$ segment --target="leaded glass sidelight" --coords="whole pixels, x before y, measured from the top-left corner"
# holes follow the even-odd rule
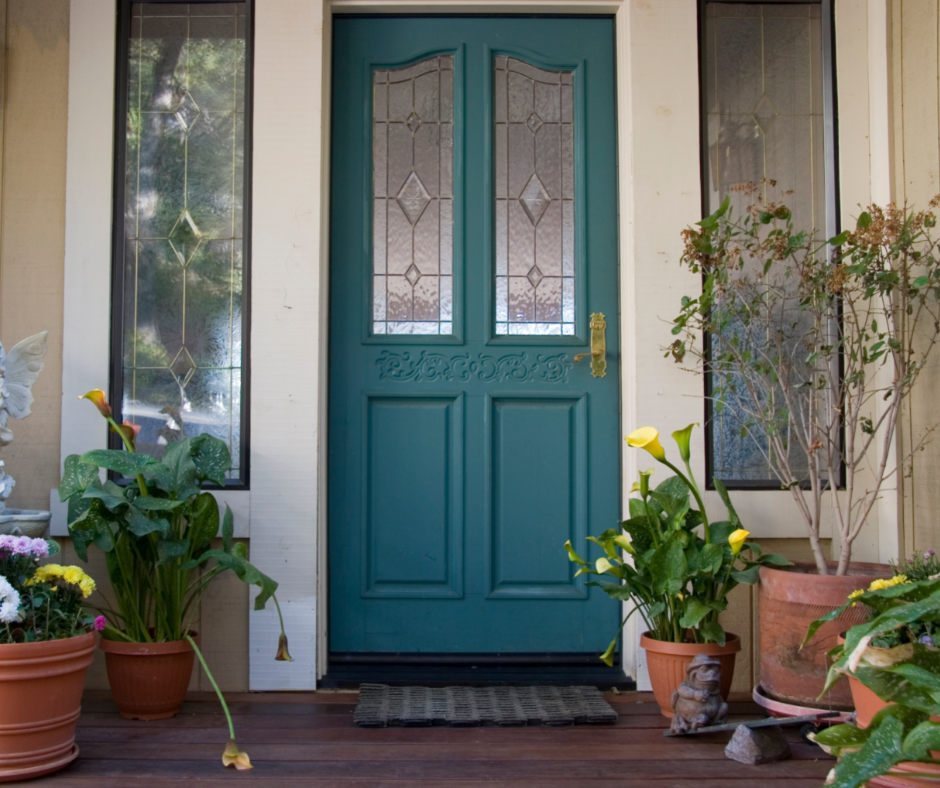
[[[373,216],[373,334],[451,335],[453,331],[453,99],[454,88],[453,55],[433,57],[402,69],[378,69],[373,72],[374,107]]]
[[[123,265],[117,269],[123,290],[122,339],[123,415],[142,426],[137,443],[140,448],[160,455],[169,443],[207,432],[229,443],[234,466],[230,476],[235,482],[245,478],[241,456],[244,257],[247,44],[245,3],[131,3],[127,55],[125,164],[123,190]]]
[[[546,71],[511,57],[497,56],[495,60],[495,244],[496,335],[573,335],[575,318],[575,247],[573,71]]]
[[[794,225],[827,239],[836,233],[832,127],[833,110],[825,80],[831,57],[828,47],[828,3],[780,3],[706,2],[702,35],[702,58],[705,158],[704,207],[707,214],[717,209],[726,194],[739,217],[756,198],[742,186],[758,184],[765,197],[784,200],[792,210]],[[711,413],[710,473],[725,482],[739,486],[779,486],[763,454],[768,445],[743,432],[736,414],[743,411],[747,393],[741,388],[738,403],[731,396],[721,413]],[[711,353],[720,352],[722,337],[711,337]]]

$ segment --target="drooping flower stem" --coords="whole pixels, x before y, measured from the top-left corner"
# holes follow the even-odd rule
[[[189,642],[200,662],[216,693],[225,714],[229,729],[230,739],[235,740],[235,733],[232,718],[222,693],[215,680],[200,650],[191,636],[186,632],[184,639]]]

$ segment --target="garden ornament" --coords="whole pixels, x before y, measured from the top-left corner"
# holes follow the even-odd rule
[[[724,722],[728,714],[728,705],[722,698],[719,691],[720,683],[720,662],[715,658],[705,654],[699,654],[694,657],[686,668],[687,678],[673,693],[671,703],[674,714],[670,728],[671,733],[680,734],[706,726]]]

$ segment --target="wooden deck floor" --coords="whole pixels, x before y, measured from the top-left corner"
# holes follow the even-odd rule
[[[121,720],[106,693],[87,693],[77,735],[81,753],[74,763],[56,775],[32,781],[29,785],[62,788],[153,788],[190,783],[202,788],[247,781],[255,788],[431,788],[576,788],[727,788],[813,788],[820,786],[833,763],[817,748],[800,740],[796,730],[788,729],[794,755],[791,760],[752,768],[726,759],[722,752],[730,734],[679,740],[663,738],[664,721],[648,694],[607,695],[621,716],[615,726],[597,726],[453,729],[444,727],[420,728],[357,729],[352,725],[355,693],[308,693],[233,694],[229,696],[240,746],[249,753],[255,768],[244,773],[222,768],[220,758],[228,733],[215,696],[195,692],[175,719],[151,723]],[[758,716],[753,703],[732,703],[732,714]]]

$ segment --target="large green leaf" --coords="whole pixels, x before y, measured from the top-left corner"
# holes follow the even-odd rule
[[[167,539],[162,539],[157,542],[157,566],[162,565],[172,560],[183,557],[189,549],[191,544],[188,539],[171,540]]]
[[[189,490],[194,487],[197,473],[195,464],[192,457],[192,439],[185,439],[180,441],[169,444],[163,457],[162,464],[169,470],[169,474],[172,484],[172,490],[181,500],[189,497]]]
[[[858,788],[874,777],[885,774],[889,769],[908,757],[902,750],[905,726],[901,719],[893,715],[884,715],[877,726],[874,719],[870,727],[874,729],[859,751],[845,754],[835,768],[834,780],[831,784],[832,788]]]
[[[157,533],[164,538],[168,537],[170,532],[170,524],[168,520],[164,518],[150,518],[143,512],[138,509],[135,505],[131,505],[128,511],[126,520],[127,528],[135,537],[143,537],[150,533]]]
[[[65,501],[80,492],[99,481],[99,473],[97,468],[82,463],[79,455],[74,454],[67,457],[64,463],[64,471],[62,479],[58,488],[58,492],[60,501]]]
[[[233,515],[227,503],[222,523],[222,530],[223,548],[225,552],[231,552],[232,543],[234,531]]]
[[[125,490],[113,482],[109,480],[102,483],[100,482],[93,486],[86,489],[82,497],[88,499],[99,499],[110,511],[116,511],[129,503],[125,495]]]
[[[684,628],[694,628],[708,615],[713,612],[712,608],[697,598],[692,598],[685,601],[685,611],[679,621],[680,626]]]
[[[903,748],[905,759],[918,760],[929,757],[932,750],[940,750],[940,724],[931,721],[925,720],[912,729],[904,739]]]
[[[724,551],[720,545],[713,543],[703,544],[700,550],[690,549],[688,559],[688,569],[691,574],[708,577],[714,577],[722,567]]]
[[[647,552],[654,544],[654,538],[648,518],[642,516],[640,517],[634,517],[621,523],[621,527],[628,533],[635,550],[641,554]]]
[[[760,566],[758,563],[743,570],[732,572],[731,577],[739,583],[755,585],[759,580],[759,572]]]
[[[682,544],[677,538],[670,538],[667,542],[656,549],[650,561],[650,569],[653,580],[653,590],[658,593],[675,594],[682,590],[686,582],[687,570],[687,563]]]
[[[726,634],[718,621],[709,621],[701,624],[699,631],[704,637],[707,642],[714,642],[721,646],[726,645]]]
[[[138,496],[134,502],[139,509],[147,511],[171,511],[185,504],[186,500],[174,500],[166,498],[160,498],[152,496]]]
[[[209,543],[217,535],[219,528],[219,513],[218,504],[214,496],[210,493],[202,493],[195,500],[192,506],[188,536],[191,540],[195,549],[199,550]]]
[[[249,584],[258,586],[261,590],[255,601],[254,610],[264,609],[267,601],[275,592],[278,586],[274,580],[260,572],[257,568],[247,561],[244,545],[240,543],[235,545],[231,553],[220,550],[210,550],[200,556],[197,563],[201,564],[211,559],[215,559],[219,565],[227,569],[232,569],[240,579]]]
[[[728,511],[728,520],[734,528],[736,530],[742,527],[741,521],[734,508],[731,502],[729,494],[724,484],[718,478],[714,478],[713,483]]]
[[[689,501],[690,491],[685,482],[679,476],[673,476],[668,478],[656,487],[655,492],[666,495],[685,503]]]
[[[224,488],[226,481],[226,472],[230,470],[232,463],[229,449],[226,443],[215,437],[207,434],[203,434],[192,439],[192,456],[197,472],[197,477],[201,480],[208,480]]]
[[[858,751],[868,739],[873,731],[870,727],[863,729],[855,725],[845,724],[841,724],[828,727],[810,735],[810,738],[828,753],[836,757],[840,757],[846,752]]]
[[[136,476],[159,464],[158,460],[151,455],[135,453],[121,450],[93,450],[83,454],[79,461],[84,464],[104,468],[126,476]]]
[[[69,533],[72,538],[76,551],[81,559],[87,562],[87,545],[93,542],[106,553],[113,548],[112,532],[108,517],[108,511],[102,501],[97,498],[87,499],[88,506],[68,525]]]

